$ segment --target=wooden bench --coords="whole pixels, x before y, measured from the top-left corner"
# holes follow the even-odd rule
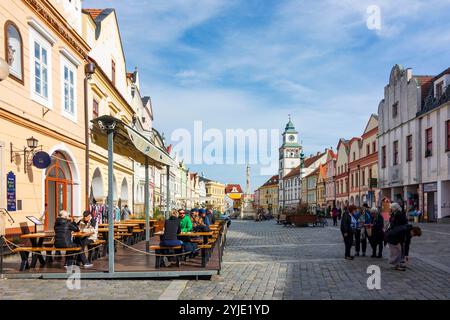
[[[89,252],[88,256],[88,260],[90,263],[94,260],[98,259],[100,256],[106,256],[106,240],[102,240],[98,239],[92,243],[91,242],[88,246]],[[103,255],[100,255],[100,248],[103,247],[102,254]]]
[[[182,253],[182,246],[177,246],[167,247],[156,245],[152,245],[154,246],[150,246],[150,249],[154,251],[156,255],[155,260],[155,269],[159,269],[161,264],[161,260],[164,254],[162,253],[163,251],[174,250],[175,254],[178,254]],[[181,256],[177,255],[176,257],[176,261],[177,267],[180,267],[180,260]]]
[[[28,261],[29,255],[32,252],[39,252],[37,253],[44,252],[62,251],[69,252],[77,252],[81,250],[81,247],[66,248],[46,247],[19,247],[14,249],[13,250],[14,253],[20,253],[21,259],[20,271],[23,271],[30,268]]]

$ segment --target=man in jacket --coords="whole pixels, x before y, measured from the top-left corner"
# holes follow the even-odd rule
[[[371,245],[372,249],[372,258],[382,258],[383,245],[384,233],[384,220],[381,214],[377,208],[373,207],[370,211],[372,217],[371,221],[371,236],[369,237],[369,241]],[[378,246],[378,255],[376,254],[377,250]]]
[[[98,230],[96,227],[95,222],[90,211],[84,211],[82,219],[77,223],[78,227],[81,232],[90,234],[88,237],[78,238],[74,241],[83,248],[79,256],[78,261],[82,262],[85,268],[92,267],[93,265],[89,263],[86,257],[84,252],[88,245],[94,242],[98,239]]]
[[[386,240],[389,245],[390,253],[389,263],[393,265],[395,270],[401,271],[405,271],[406,269],[402,263],[403,257],[403,253],[407,262],[408,260],[410,245],[412,237],[416,236],[420,237],[422,233],[420,227],[414,227],[409,224],[397,226],[388,231],[386,235]]]
[[[183,233],[192,232],[193,228],[192,221],[191,223],[191,218],[186,213],[184,210],[180,209],[178,212],[180,221],[180,225],[181,233]],[[194,257],[199,254],[196,250],[197,248],[196,243],[191,242],[191,237],[180,236],[177,238],[183,242],[183,251],[186,252],[190,252],[190,257]]]
[[[55,240],[54,244],[55,248],[73,248],[78,246],[73,241],[72,232],[78,232],[79,230],[78,226],[71,220],[68,211],[62,210],[59,214],[55,222],[54,228],[55,236]],[[72,266],[74,257],[72,251],[69,256],[66,257],[64,267]]]
[[[345,248],[345,259],[349,260],[353,260],[355,258],[351,254],[351,249],[353,241],[353,237],[355,232],[356,226],[356,221],[353,215],[356,210],[355,206],[352,205],[345,209],[341,220],[341,224],[340,228],[343,236]]]

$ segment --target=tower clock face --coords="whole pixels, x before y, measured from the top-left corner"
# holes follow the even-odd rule
[[[289,135],[288,139],[290,140],[288,141],[294,141],[295,140],[295,136],[293,135]]]

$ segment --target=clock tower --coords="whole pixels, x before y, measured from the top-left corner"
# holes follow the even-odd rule
[[[283,143],[279,150],[279,180],[282,181],[285,176],[292,170],[300,165],[300,156],[302,149],[301,145],[298,142],[298,133],[295,128],[289,116],[289,121],[286,125],[285,130],[282,135],[283,137]]]

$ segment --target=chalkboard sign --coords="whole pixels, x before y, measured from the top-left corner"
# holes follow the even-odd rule
[[[10,171],[7,175],[7,210],[10,211],[16,211],[16,177],[14,173]]]

